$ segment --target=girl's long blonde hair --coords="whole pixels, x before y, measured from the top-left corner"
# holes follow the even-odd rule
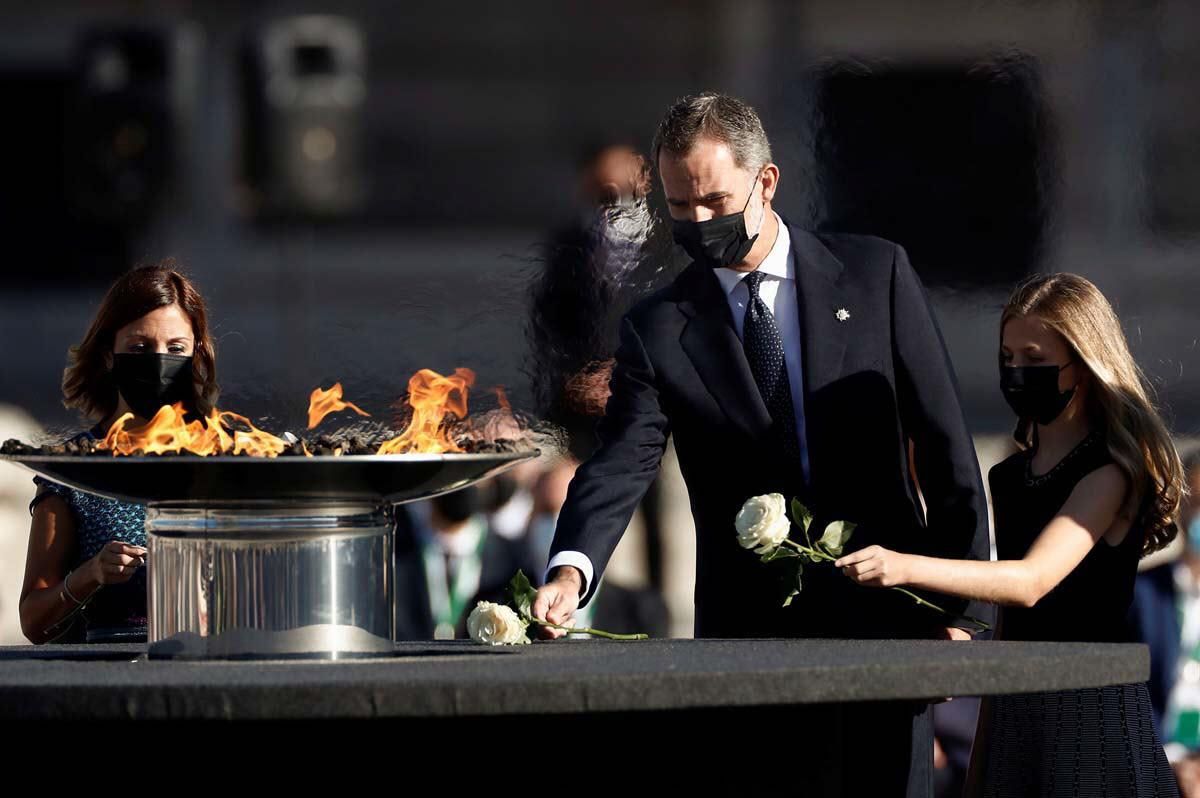
[[[1144,531],[1143,556],[1165,547],[1177,534],[1177,518],[1181,499],[1186,489],[1183,467],[1172,438],[1155,407],[1146,378],[1131,355],[1121,324],[1109,302],[1093,283],[1078,275],[1062,273],[1035,276],[1018,287],[1008,302],[1001,319],[1001,336],[1006,322],[1015,317],[1035,317],[1062,336],[1092,377],[1089,399],[1091,416],[1104,430],[1110,455],[1129,479],[1130,491],[1125,508],[1125,516],[1141,523]],[[1021,447],[1032,447],[1035,427],[1030,419],[1020,419],[1014,436]]]

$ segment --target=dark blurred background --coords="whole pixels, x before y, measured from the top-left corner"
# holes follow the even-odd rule
[[[223,408],[250,415],[271,431],[302,430],[310,390],[341,380],[350,400],[382,417],[418,368],[477,370],[479,388],[504,384],[516,408],[536,409],[525,334],[531,283],[547,264],[546,245],[591,214],[580,190],[589,152],[628,142],[646,153],[661,113],[681,95],[712,89],[741,96],[760,111],[783,175],[776,205],[787,218],[810,226],[877,234],[902,243],[929,288],[956,367],[984,472],[1010,451],[1011,415],[997,388],[998,313],[1015,282],[1033,271],[1073,271],[1091,278],[1116,305],[1133,348],[1182,440],[1200,434],[1200,270],[1200,5],[1191,0],[1020,2],[941,0],[648,0],[415,3],[383,2],[0,2],[0,437],[59,437],[80,424],[59,402],[67,347],[79,341],[112,278],[129,266],[174,256],[207,294],[217,341]],[[684,485],[669,449],[665,469],[605,573],[608,598],[641,596],[672,637],[692,635],[695,543]],[[542,464],[489,520],[491,532],[531,543],[541,566],[574,464]],[[0,468],[0,581],[0,643],[21,641],[15,613],[32,487],[27,473]],[[954,794],[974,726],[974,704],[960,699],[938,710],[940,794]],[[650,631],[649,620],[630,617],[630,627],[616,631]],[[472,410],[496,401],[477,389]]]
[[[779,211],[811,225],[879,234],[903,243],[931,290],[961,379],[969,419],[980,434],[1003,433],[1010,419],[995,384],[997,312],[1013,283],[1030,271],[1073,270],[1094,279],[1118,307],[1136,353],[1184,436],[1200,430],[1200,355],[1196,319],[1200,157],[1200,9],[1193,2],[891,2],[740,0],[407,4],[383,2],[44,2],[6,5],[0,13],[0,223],[6,255],[0,263],[0,403],[19,405],[53,431],[76,424],[58,400],[66,348],[79,339],[112,276],[132,264],[174,256],[199,280],[216,322],[224,407],[299,427],[309,390],[341,379],[351,400],[381,411],[417,368],[474,367],[482,386],[505,384],[517,406],[530,406],[523,328],[528,277],[539,268],[540,244],[578,212],[577,167],[584,152],[610,141],[632,141],[646,150],[661,112],[678,96],[709,88],[738,94],[759,108],[783,172]]]

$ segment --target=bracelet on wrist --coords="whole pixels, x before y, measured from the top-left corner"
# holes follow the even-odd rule
[[[94,591],[85,599],[81,600],[73,594],[69,587],[69,579],[74,570],[75,569],[70,569],[63,581],[63,591],[66,596],[78,606],[82,607],[89,601],[96,591]]]

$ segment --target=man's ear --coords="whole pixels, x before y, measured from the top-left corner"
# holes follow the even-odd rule
[[[778,166],[770,162],[763,168],[760,180],[763,192],[763,197],[765,202],[771,202],[775,195],[777,189],[780,174]]]

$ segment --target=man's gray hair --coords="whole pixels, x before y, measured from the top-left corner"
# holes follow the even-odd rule
[[[653,142],[653,158],[656,166],[662,149],[676,155],[686,155],[701,137],[712,138],[729,145],[738,168],[757,170],[772,160],[770,145],[759,117],[752,107],[737,98],[717,93],[708,92],[681,98],[670,107],[659,126]]]

